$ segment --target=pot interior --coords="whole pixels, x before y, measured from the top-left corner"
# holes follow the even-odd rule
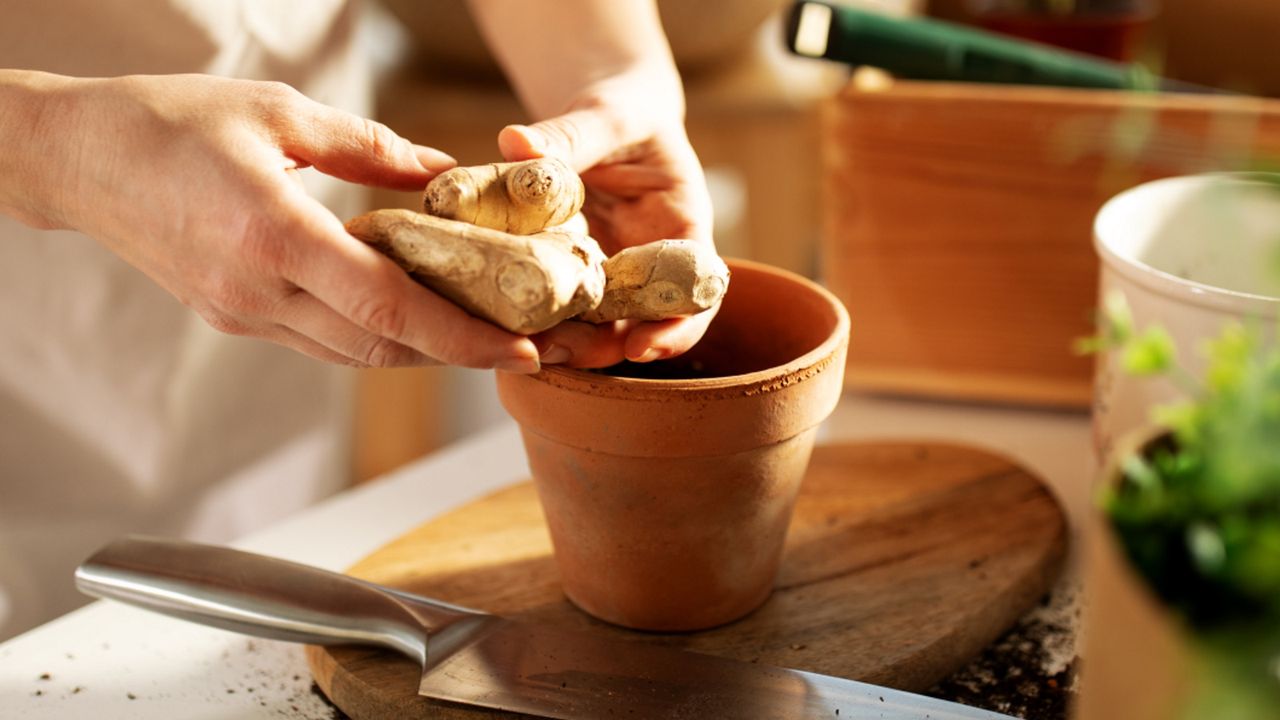
[[[1128,266],[1137,276],[1161,275],[1191,291],[1219,296],[1242,294],[1266,301],[1272,308],[1280,298],[1280,185],[1280,174],[1240,173],[1167,178],[1130,189],[1108,202],[1098,216],[1095,231],[1105,259]]]
[[[731,263],[731,280],[720,310],[701,341],[687,353],[672,359],[647,363],[626,362],[599,371],[612,376],[651,379],[692,379],[725,377],[752,373],[789,364],[821,346],[840,326],[840,315],[830,296],[798,277],[748,265]]]

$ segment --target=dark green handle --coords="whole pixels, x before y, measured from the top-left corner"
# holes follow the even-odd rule
[[[1139,65],[1113,62],[938,20],[897,18],[840,5],[805,0],[794,4],[787,23],[787,42],[792,52],[858,65],[876,66],[902,78],[987,83],[1003,83],[1134,90],[1163,88],[1166,84]],[[797,43],[797,33],[806,16],[812,23],[831,18],[825,44]]]

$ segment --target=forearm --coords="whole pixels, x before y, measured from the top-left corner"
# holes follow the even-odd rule
[[[528,110],[540,119],[603,102],[624,106],[633,103],[657,104],[675,121],[683,121],[684,107],[681,85],[654,3],[650,0],[471,0],[472,12],[492,49]]]
[[[57,174],[67,139],[57,137],[69,111],[69,92],[80,80],[42,72],[0,69],[0,142],[6,149],[0,156],[0,213],[14,217],[27,224],[42,228],[64,227],[65,223],[59,211]]]

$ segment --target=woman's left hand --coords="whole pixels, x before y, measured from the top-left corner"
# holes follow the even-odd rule
[[[499,134],[499,147],[508,162],[550,155],[564,160],[580,172],[588,195],[583,209],[591,235],[609,256],[625,248],[665,239],[689,239],[712,243],[712,213],[710,199],[701,167],[685,133],[679,112],[662,112],[662,108],[643,108],[643,93],[618,90],[622,105],[596,99],[559,116],[527,126],[510,125]],[[714,309],[698,315],[655,322],[624,321],[595,325],[569,320],[534,337],[544,364],[563,364],[574,367],[605,367],[627,359],[642,363],[683,354],[701,338],[715,313]]]

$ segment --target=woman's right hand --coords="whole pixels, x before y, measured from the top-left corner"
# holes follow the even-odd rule
[[[340,220],[302,189],[297,172],[306,167],[352,182],[406,190],[419,189],[455,161],[439,151],[410,143],[383,125],[321,105],[285,85],[193,75],[79,79],[21,71],[0,71],[0,135],[8,149],[0,162],[0,210],[38,228],[73,228],[94,238],[153,279],[222,332],[268,339],[326,361],[358,366],[397,366],[443,363],[528,373],[538,370],[538,352],[531,341],[481,321],[417,283],[393,263],[346,233]]]

